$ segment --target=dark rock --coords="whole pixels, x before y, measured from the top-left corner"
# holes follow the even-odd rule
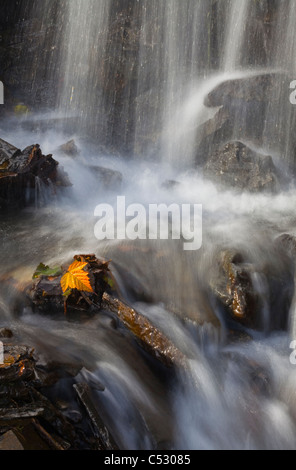
[[[236,140],[251,141],[257,145],[274,151],[290,162],[295,154],[295,139],[290,130],[296,122],[296,108],[290,105],[289,96],[290,83],[293,77],[278,73],[270,73],[226,81],[222,83],[209,93],[205,100],[206,107],[221,108],[216,115],[205,124],[198,129],[196,139],[197,146],[196,155],[196,163],[203,163],[203,156],[214,151],[217,147],[227,142]]]
[[[80,423],[82,420],[82,416],[80,412],[76,410],[67,410],[63,412],[63,414],[71,423],[76,424]]]
[[[22,1],[16,5],[11,2],[3,1],[4,12],[1,21],[0,63],[1,79],[5,85],[5,102],[4,109],[12,110],[22,102],[31,111],[35,109],[39,112],[43,109],[48,110],[56,105],[60,84],[59,74],[58,70],[52,70],[49,74],[49,63],[58,63],[60,54],[61,34],[63,30],[59,24],[57,15],[62,13],[57,11],[57,4],[56,0],[49,4],[44,16],[44,6],[36,5],[33,13],[26,2]],[[63,9],[66,5],[62,0],[58,5]],[[4,5],[9,3],[8,8]]]
[[[234,124],[232,119],[228,110],[221,108],[212,119],[210,119],[197,129],[195,140],[196,144],[196,148],[195,152],[196,158],[196,164],[200,166],[204,164],[210,154],[221,146],[221,144],[231,141],[233,134]]]
[[[65,382],[58,383],[56,388],[47,385],[44,381],[40,381],[39,373],[36,369],[37,360],[30,347],[17,344],[4,344],[4,363],[0,365],[0,450],[12,447],[12,442],[4,442],[3,435],[8,432],[17,429],[20,438],[25,450],[45,449],[61,450],[74,449],[72,450],[99,448],[90,428],[90,423],[85,422],[79,424],[83,417],[79,410],[72,407],[63,414],[52,402],[50,397],[54,395],[54,403],[62,399],[62,394],[65,389]],[[57,364],[59,378],[67,376],[69,369],[75,375],[82,369],[61,364]],[[72,395],[75,396],[72,387],[74,379],[70,378],[69,384]],[[90,430],[87,435],[82,430],[82,426]],[[48,368],[54,367],[52,363]],[[38,389],[42,390],[41,394]]]
[[[0,210],[7,210],[13,208],[22,208],[31,204],[36,203],[36,189],[40,189],[40,185],[48,189],[49,194],[54,189],[71,185],[67,175],[63,170],[58,168],[59,164],[51,155],[44,156],[38,144],[28,147],[21,151],[10,144],[0,139]]]
[[[7,407],[17,401],[20,405],[29,398],[30,392],[29,383],[35,379],[35,362],[33,356],[33,350],[25,346],[18,345],[4,344],[4,363],[0,365],[0,406]],[[2,416],[0,412],[0,417]]]
[[[85,383],[78,383],[73,386],[79,398],[91,420],[95,428],[101,450],[118,450],[118,447],[112,435],[104,423],[100,415],[96,405],[93,399],[90,387]]]
[[[102,300],[102,296],[105,291],[112,292],[113,280],[109,267],[109,263],[104,260],[97,259],[95,255],[80,255],[75,257],[75,261],[84,261],[88,263],[86,268],[88,273],[91,278],[91,282],[93,286],[94,293],[81,293],[74,288],[66,300],[63,294],[61,283],[61,275],[53,277],[51,276],[42,276],[36,279],[27,291],[27,296],[30,301],[34,311],[46,314],[64,314],[65,312],[69,315],[76,314],[81,317],[85,314],[89,315],[93,312],[97,311]]]
[[[39,404],[35,403],[32,405],[33,404],[28,405],[20,406],[13,408],[12,407],[8,408],[0,409],[0,423],[1,425],[1,420],[6,421],[4,422],[32,418],[42,416],[44,412],[44,408]]]
[[[252,192],[263,192],[261,191],[275,192],[279,186],[279,175],[271,157],[261,155],[252,150],[241,142],[232,142],[225,145],[224,147],[210,155],[204,167],[204,176],[212,180],[219,185],[227,189],[235,188],[241,190]]]
[[[205,105],[208,107],[218,107],[223,106],[229,109],[235,107],[243,102],[250,103],[258,103],[270,101],[278,101],[279,97],[278,88],[279,83],[290,83],[284,75],[268,73],[267,74],[251,76],[238,79],[229,80],[222,83],[209,93],[205,100]]]
[[[4,328],[0,328],[0,338],[11,338],[13,337],[13,333],[10,329]]]

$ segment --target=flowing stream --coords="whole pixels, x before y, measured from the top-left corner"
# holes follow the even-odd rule
[[[295,332],[295,298],[291,305],[287,329],[273,329],[274,316],[284,316],[286,305],[274,303],[274,295],[267,281],[266,265],[285,271],[284,261],[274,251],[274,240],[285,232],[296,236],[295,221],[296,189],[289,184],[278,194],[250,194],[218,189],[193,167],[194,139],[191,131],[203,123],[216,111],[205,109],[204,100],[217,85],[232,78],[277,70],[293,73],[295,69],[290,53],[290,45],[295,43],[294,27],[296,20],[295,1],[287,1],[275,18],[271,34],[267,20],[256,27],[255,15],[269,13],[269,3],[231,0],[217,2],[215,11],[208,0],[140,0],[129,9],[129,22],[141,21],[137,30],[140,41],[137,64],[132,64],[130,73],[135,74],[134,89],[126,89],[120,95],[121,124],[126,126],[125,138],[132,141],[130,156],[110,155],[85,134],[90,130],[103,140],[115,130],[114,110],[106,98],[106,80],[112,85],[112,65],[107,65],[108,55],[127,54],[116,33],[116,21],[128,21],[114,16],[112,0],[72,0],[63,5],[63,39],[61,43],[61,84],[54,116],[75,116],[75,125],[70,134],[50,129],[43,132],[26,130],[25,121],[9,120],[1,124],[1,138],[20,148],[38,141],[44,154],[52,153],[68,173],[74,186],[58,198],[53,195],[44,207],[42,189],[36,192],[36,206],[17,215],[10,214],[0,219],[0,275],[26,283],[40,262],[50,265],[64,264],[77,254],[90,253],[111,260],[111,268],[124,297],[174,342],[187,357],[187,367],[176,371],[173,376],[165,377],[133,343],[131,337],[104,314],[80,323],[33,314],[29,308],[18,308],[9,292],[0,291],[0,326],[12,327],[21,341],[29,343],[54,358],[85,363],[82,378],[91,384],[104,383],[105,393],[96,392],[97,404],[120,449],[296,449],[296,368],[290,362],[290,343]],[[149,204],[203,204],[203,243],[201,250],[186,252],[179,240],[98,241],[94,235],[96,205],[106,203],[115,207],[119,195],[125,195],[127,204],[140,203],[148,210]],[[218,252],[228,249],[243,253],[254,268],[252,275],[254,288],[260,300],[260,332],[238,327],[233,338],[229,340],[229,327],[217,302],[206,292],[215,277],[215,262]],[[272,102],[266,112],[275,117],[272,122],[266,118],[264,132],[270,136],[270,126],[289,140],[293,118],[288,100],[279,110]],[[122,173],[122,188],[105,189],[97,179],[94,167],[106,167]],[[254,141],[253,148],[272,155],[277,164],[288,165],[291,159],[288,144],[283,148],[264,148]],[[209,60],[212,15],[218,20],[216,37],[218,61]],[[73,137],[81,151],[77,158],[67,157],[57,148]],[[262,56],[252,62],[248,43],[257,34]],[[143,137],[157,130],[159,135],[158,144],[152,149],[143,144]],[[136,281],[145,295],[142,299],[131,294],[130,286]],[[112,105],[118,105],[118,90]],[[41,115],[28,118],[37,122]],[[262,33],[262,24],[268,29]]]

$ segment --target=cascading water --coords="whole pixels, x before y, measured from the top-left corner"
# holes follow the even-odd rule
[[[67,21],[64,28],[63,43],[63,52],[61,62],[62,72],[62,81],[60,89],[59,104],[61,110],[67,117],[76,119],[75,124],[83,133],[88,128],[92,128],[101,136],[104,130],[104,98],[103,83],[106,78],[104,76],[106,56],[106,47],[108,35],[108,25],[111,1],[106,0],[100,1],[88,0],[84,2],[73,0],[67,3],[65,14]]]
[[[233,114],[226,141],[245,140],[252,149],[271,152],[277,163],[294,165],[292,130],[295,114],[286,85],[296,72],[294,59],[296,8],[294,0],[284,2],[276,1],[141,0],[137,2],[110,0],[68,0],[56,6],[61,14],[56,16],[59,54],[48,75],[59,77],[55,112],[75,136],[82,153],[75,158],[65,156],[59,148],[66,138],[62,132],[49,131],[37,136],[45,154],[52,152],[66,169],[73,184],[67,195],[32,213],[28,210],[15,221],[10,214],[1,220],[1,276],[14,278],[21,282],[28,279],[41,261],[49,265],[61,264],[78,253],[94,253],[112,261],[112,269],[123,294],[133,306],[169,337],[186,356],[186,368],[177,370],[172,378],[164,377],[121,329],[116,328],[108,315],[100,315],[83,323],[58,320],[34,314],[28,307],[12,316],[14,301],[9,292],[0,292],[0,325],[13,327],[19,338],[58,359],[60,355],[70,361],[82,361],[85,367],[77,379],[93,385],[97,406],[121,449],[292,449],[296,447],[295,368],[289,361],[291,337],[295,332],[294,262],[282,255],[274,240],[284,233],[294,234],[295,189],[287,187],[275,194],[255,194],[219,189],[202,176],[198,163],[216,148],[215,138],[206,133],[221,110]],[[135,240],[98,242],[94,235],[94,207],[103,202],[115,206],[118,193],[126,195],[126,204],[138,203],[147,209],[151,203],[203,204],[203,246],[198,252],[185,252],[180,240]],[[225,303],[235,276],[252,284],[256,329],[225,315]],[[241,103],[250,77],[275,76],[270,99],[259,104],[256,90]],[[37,134],[10,128],[9,120],[0,137],[22,148],[32,143]],[[107,190],[97,181],[96,172],[99,166],[122,172],[123,185]],[[226,94],[218,106],[206,106],[210,94],[217,89]],[[228,283],[223,291],[223,269],[228,271]],[[228,83],[238,80],[235,97]],[[98,392],[94,384],[104,383],[105,393]],[[106,155],[100,144],[112,151]],[[42,188],[36,185],[36,197]],[[239,289],[235,299],[239,305]]]
[[[252,2],[249,0],[244,0],[239,3],[234,1],[229,1],[229,11],[228,15],[229,21],[227,24],[227,29],[228,33],[225,40],[225,51],[223,61],[223,67],[226,73],[232,72],[241,66],[241,60],[247,24],[246,24],[249,18],[249,12]]]

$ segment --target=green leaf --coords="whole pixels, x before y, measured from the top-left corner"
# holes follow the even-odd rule
[[[113,280],[110,276],[106,275],[104,275],[103,280],[108,284],[111,289],[115,289],[115,284]]]
[[[51,277],[57,277],[62,274],[62,270],[59,266],[51,268],[50,267],[43,264],[43,263],[39,263],[41,264],[37,267],[36,271],[33,276],[33,279],[36,279],[42,276]]]
[[[64,292],[66,293],[63,293],[63,296],[67,298],[71,295],[73,289],[69,288]]]

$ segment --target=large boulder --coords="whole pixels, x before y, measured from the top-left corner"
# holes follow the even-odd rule
[[[238,104],[242,102],[253,104],[266,102],[277,101],[279,100],[279,93],[283,85],[290,83],[284,75],[272,73],[267,73],[269,74],[253,75],[247,77],[229,80],[221,83],[209,93],[205,100],[205,105],[208,107],[217,107],[224,106],[233,108]]]
[[[259,154],[254,151],[241,142],[230,142],[220,149],[210,155],[204,167],[204,176],[214,181],[217,185],[226,189],[230,189],[234,188],[239,190],[253,192],[260,192],[264,191],[273,192],[277,190],[279,183],[279,175],[271,157]]]
[[[22,151],[1,139],[0,140],[0,210],[19,209],[36,202],[36,191],[41,189],[41,186],[51,189],[61,187],[66,187],[71,185],[67,175],[59,166],[59,163],[50,155],[44,156],[38,144],[30,146]]]
[[[222,145],[232,140],[252,141],[257,147],[263,147],[279,154],[290,163],[294,159],[295,149],[295,139],[291,129],[295,127],[296,117],[295,109],[289,101],[290,85],[293,78],[281,73],[268,73],[270,74],[253,75],[225,81],[221,83],[206,96],[204,104],[210,108],[219,108],[215,116],[198,128],[196,136],[196,164],[202,164],[206,155],[211,153]]]
[[[234,123],[228,110],[222,107],[214,116],[214,117],[208,120],[200,126],[197,129],[195,140],[196,141],[195,156],[196,164],[200,166],[205,164],[209,155],[215,150],[222,146],[221,144],[231,141],[233,136],[233,129]]]

